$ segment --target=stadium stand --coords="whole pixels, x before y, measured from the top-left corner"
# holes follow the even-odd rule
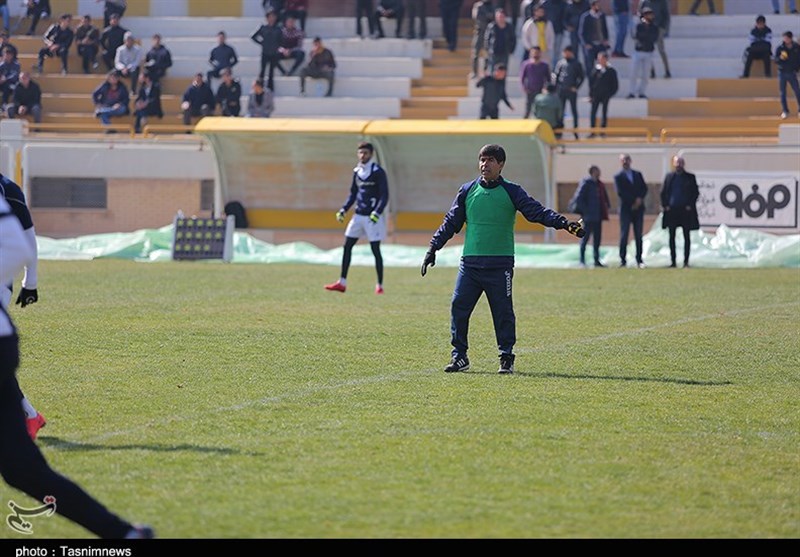
[[[299,97],[299,78],[276,76],[276,117],[389,118],[420,119],[475,119],[479,111],[480,92],[468,78],[472,23],[465,10],[459,23],[459,47],[450,53],[441,37],[441,19],[428,13],[428,39],[401,39],[361,40],[354,37],[354,17],[314,17],[313,9],[307,23],[305,49],[310,48],[310,38],[319,35],[334,53],[338,64],[334,98],[322,98],[324,83],[311,80],[307,98]],[[648,99],[626,99],[631,60],[618,58],[611,60],[620,77],[620,89],[609,108],[609,129],[645,129],[655,139],[662,137],[662,130],[705,129],[712,135],[742,135],[777,137],[780,113],[776,78],[764,79],[760,65],[754,65],[752,79],[741,81],[743,39],[753,22],[752,14],[699,18],[686,15],[673,16],[671,34],[667,42],[673,79],[661,79],[660,60],[655,60],[658,78],[650,81],[647,91]],[[246,90],[258,72],[258,48],[248,37],[262,20],[246,6],[241,17],[147,17],[127,14],[121,23],[145,44],[155,31],[162,34],[175,62],[162,83],[162,101],[166,115],[160,123],[175,125],[180,111],[180,98],[195,72],[208,70],[207,58],[217,31],[225,30],[241,61],[233,71]],[[47,59],[42,76],[33,75],[43,89],[43,122],[53,124],[90,124],[96,121],[91,112],[90,93],[102,79],[101,74],[87,75],[76,73],[59,76],[58,60]],[[520,118],[525,101],[517,80],[521,51],[519,46],[509,66],[508,93],[517,110],[511,113],[501,105],[501,118]],[[30,69],[41,46],[41,36],[28,37],[15,34],[11,41],[17,46],[23,69]],[[797,15],[768,15],[768,22],[774,31],[773,46],[779,41],[779,30],[797,28]],[[579,98],[580,126],[588,127],[589,104],[585,84]],[[79,71],[80,64],[73,47],[70,57],[71,72]],[[323,13],[332,13],[330,3],[321,2]],[[52,20],[43,20],[36,32],[42,32]],[[613,19],[609,17],[610,33],[614,37]],[[217,13],[237,12],[220,8]]]

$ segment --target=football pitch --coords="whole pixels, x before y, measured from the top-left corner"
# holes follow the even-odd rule
[[[418,269],[386,269],[385,296],[375,296],[373,268],[352,268],[346,295],[323,290],[322,285],[337,278],[338,267],[304,265],[144,264],[103,259],[91,262],[41,262],[38,304],[11,310],[21,336],[22,364],[18,374],[23,391],[48,420],[37,441],[51,463],[128,520],[151,523],[162,538],[552,538],[799,537],[800,526],[800,270],[615,269],[593,270],[517,270],[513,279],[518,341],[515,375],[499,376],[494,333],[485,297],[477,307],[470,326],[470,372],[447,374],[442,371],[449,360],[449,306],[456,269],[435,267],[422,279]],[[32,518],[35,538],[85,537],[89,534],[61,517]],[[1,483],[0,509],[10,501],[34,507],[33,500]],[[2,522],[0,538],[19,537]]]

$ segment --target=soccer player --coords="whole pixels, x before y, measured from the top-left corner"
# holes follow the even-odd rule
[[[38,261],[36,237],[33,221],[21,188],[14,182],[0,174],[0,195],[8,204],[12,213],[17,217],[23,229],[26,240],[32,252],[33,256],[25,266],[21,290],[15,303],[23,308],[38,301],[37,278]],[[27,398],[20,392],[22,407],[25,413],[27,430],[32,439],[35,439],[39,430],[46,425],[46,420],[31,404]],[[12,281],[5,283],[0,283],[0,307],[6,309],[10,306],[12,294]]]
[[[512,282],[514,269],[514,228],[517,210],[528,220],[554,229],[564,229],[578,237],[584,235],[581,225],[545,207],[528,195],[522,187],[505,179],[501,174],[507,156],[502,146],[490,143],[481,148],[478,157],[480,176],[462,185],[442,224],[433,236],[421,268],[421,275],[425,276],[428,266],[435,266],[435,253],[467,223],[467,228],[460,266],[456,281],[451,307],[451,327],[452,361],[445,367],[444,372],[467,371],[470,366],[467,355],[469,318],[482,293],[486,293],[493,319],[500,360],[499,374],[510,374],[514,371],[515,319],[512,297]]]
[[[113,514],[76,484],[53,470],[26,431],[23,413],[19,404],[20,392],[15,373],[19,363],[19,343],[15,328],[4,307],[0,306],[0,473],[8,484],[38,500],[54,505],[58,513],[103,538],[124,538],[129,539],[154,538],[153,530],[148,526],[135,526]],[[9,284],[21,269],[35,260],[36,255],[21,225],[4,198],[0,196],[0,284]]]
[[[345,214],[355,202],[355,213],[346,227],[344,248],[339,281],[324,286],[328,291],[346,292],[347,277],[353,247],[361,237],[367,236],[374,256],[377,275],[376,294],[383,294],[383,262],[379,243],[386,237],[386,219],[384,212],[389,199],[388,182],[385,170],[379,166],[374,157],[374,148],[371,143],[360,142],[357,149],[358,164],[354,169],[349,196],[342,207],[336,214],[336,219],[340,222],[344,222]]]

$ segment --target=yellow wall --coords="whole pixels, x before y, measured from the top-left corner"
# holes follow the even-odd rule
[[[127,8],[124,16],[149,16],[151,9],[151,2],[154,0],[129,0],[127,4]]]
[[[189,0],[189,16],[222,16],[241,17],[243,12],[242,8],[242,4],[240,0]]]
[[[51,7],[53,11],[50,18],[56,18],[60,15],[66,13],[74,15],[78,13],[78,0],[51,0]]]

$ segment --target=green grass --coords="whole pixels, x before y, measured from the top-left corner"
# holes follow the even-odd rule
[[[39,304],[12,311],[20,330],[23,362],[19,374],[22,389],[49,420],[38,441],[49,461],[126,518],[152,523],[162,538],[594,537],[800,537],[800,270],[517,270],[514,283],[518,331],[516,374],[498,377],[494,335],[485,298],[479,304],[471,323],[471,372],[443,374],[449,355],[449,304],[456,270],[436,267],[422,280],[417,269],[388,269],[385,296],[373,295],[374,270],[354,267],[346,295],[324,291],[321,286],[337,276],[334,267],[288,265],[150,264],[108,261],[42,263]],[[86,532],[63,518],[33,518],[35,537],[59,538],[85,536]],[[2,484],[0,501],[32,505],[32,500]],[[17,536],[0,524],[0,538]]]

